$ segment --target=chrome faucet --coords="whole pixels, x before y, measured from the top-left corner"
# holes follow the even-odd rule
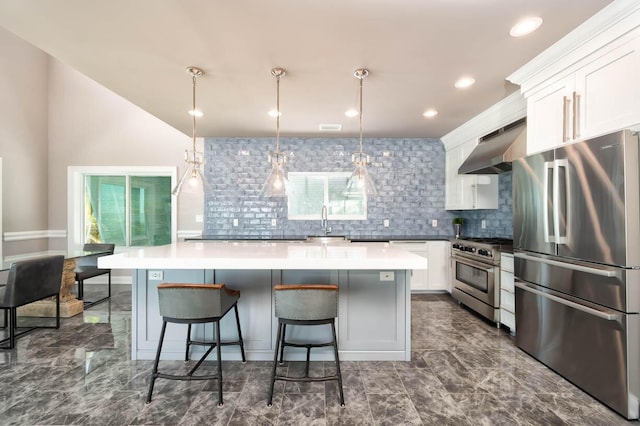
[[[326,205],[322,205],[321,216],[321,225],[324,231],[324,235],[326,236],[327,234],[331,233],[332,229],[328,224],[328,213]]]

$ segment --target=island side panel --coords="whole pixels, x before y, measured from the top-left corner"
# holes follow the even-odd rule
[[[224,283],[227,287],[240,291],[241,295],[238,304],[241,327],[246,352],[249,360],[262,359],[270,359],[273,355],[273,342],[274,318],[272,312],[272,270],[214,270],[214,283]],[[237,336],[235,320],[235,315],[231,312],[221,321],[222,339],[236,340]],[[241,356],[238,347],[222,347],[225,359],[241,360]]]
[[[343,360],[410,360],[410,334],[407,330],[410,326],[410,304],[406,270],[383,271],[352,270],[341,271],[340,288],[340,303],[339,344]]]

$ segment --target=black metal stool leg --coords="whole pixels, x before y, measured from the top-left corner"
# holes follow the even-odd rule
[[[218,319],[215,323],[217,357],[218,371],[218,406],[223,406],[223,400],[222,377],[222,367],[221,352],[220,329],[220,322]]]
[[[339,394],[340,401],[340,405],[344,407],[345,406],[343,390],[341,371],[340,366],[336,334],[334,322],[331,322],[331,326],[333,339],[333,344],[336,367],[337,378]]]
[[[285,344],[286,338],[286,324],[282,322],[282,341],[280,347],[279,365],[283,365],[284,364],[283,357]]]
[[[83,281],[84,280],[80,279],[78,281],[78,300],[83,300]]]
[[[237,303],[234,305],[235,311],[235,313],[237,328],[239,339],[239,343],[241,351],[242,362],[246,364],[246,359],[245,355],[243,339],[241,329]]]
[[[188,362],[189,358],[189,351],[191,339],[191,325],[189,322],[188,326],[186,340],[186,346],[184,362]]]
[[[10,338],[9,343],[9,348],[12,349],[15,347],[16,341],[16,337],[15,333],[17,325],[17,308],[10,308],[10,312],[9,314],[10,318],[9,325],[9,334]]]
[[[272,406],[272,401],[275,383],[276,377],[276,372],[278,363],[278,359],[279,349],[281,344],[281,340],[283,336],[284,324],[279,320],[278,330],[277,335],[276,342],[276,346],[274,352],[274,358],[271,377],[268,404],[269,407]]]
[[[158,345],[157,352],[152,372],[152,376],[149,389],[146,404],[151,402],[155,381],[158,376],[158,366],[165,333],[167,324],[164,320],[161,331],[160,338]]]

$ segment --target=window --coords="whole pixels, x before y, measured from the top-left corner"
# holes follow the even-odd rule
[[[87,242],[104,242],[113,243],[119,246],[153,246],[171,243],[175,234],[175,217],[176,209],[172,201],[171,190],[176,178],[175,168],[148,168],[144,167],[127,169],[113,167],[75,168],[70,174],[70,183],[73,189],[73,197],[70,196],[72,223],[69,247],[78,247]]]
[[[288,218],[294,220],[305,220],[320,219],[323,205],[327,206],[328,219],[355,220],[366,220],[367,200],[365,194],[345,194],[344,191],[351,173],[312,173],[290,172],[288,176],[292,194],[288,196]]]

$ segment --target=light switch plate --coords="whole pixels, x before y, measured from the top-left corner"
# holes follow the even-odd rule
[[[383,226],[385,227],[389,227],[389,221],[388,219],[384,219],[383,222]]]
[[[271,220],[271,226],[275,226],[273,227],[277,226],[277,221],[275,218]]]
[[[487,223],[486,225],[486,220],[482,220],[481,223],[481,227],[482,229],[486,229]]]
[[[437,219],[432,219],[431,224],[432,227],[437,227]]]
[[[384,272],[380,272],[380,281],[394,281],[395,279],[395,273],[392,271],[382,271]]]
[[[236,227],[238,226],[238,220],[239,219],[235,218],[233,220],[233,226]]]

